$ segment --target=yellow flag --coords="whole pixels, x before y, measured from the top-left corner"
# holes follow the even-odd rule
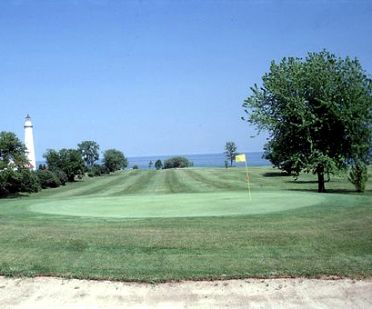
[[[246,158],[245,154],[239,154],[241,155],[236,155],[235,158],[235,162],[246,162]]]

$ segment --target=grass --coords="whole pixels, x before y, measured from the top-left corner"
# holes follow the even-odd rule
[[[251,168],[251,176],[253,201],[249,202],[244,179],[244,169],[196,169],[149,171],[134,170],[86,180],[65,186],[18,198],[0,200],[0,274],[11,276],[53,275],[65,277],[157,282],[166,280],[298,276],[314,277],[327,276],[372,277],[372,181],[368,185],[369,190],[364,194],[354,193],[352,185],[347,182],[345,176],[334,177],[326,186],[330,193],[322,194],[316,193],[317,186],[314,175],[304,175],[297,181],[269,168]]]

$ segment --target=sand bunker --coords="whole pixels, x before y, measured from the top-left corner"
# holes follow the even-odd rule
[[[223,307],[236,308],[353,308],[372,308],[372,279],[364,280],[352,280],[348,279],[336,280],[290,279],[271,279],[263,280],[255,279],[216,281],[203,281],[195,282],[189,281],[177,283],[149,284],[80,280],[72,280],[40,277],[36,278],[23,278],[17,279],[0,277],[0,300],[1,308],[110,308],[219,308]]]

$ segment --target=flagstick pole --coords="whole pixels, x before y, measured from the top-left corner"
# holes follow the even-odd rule
[[[249,175],[248,171],[247,160],[245,160],[246,174],[247,179],[247,183],[249,195],[250,202],[252,200],[251,195],[250,184]]]

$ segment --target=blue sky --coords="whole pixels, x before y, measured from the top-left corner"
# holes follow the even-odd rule
[[[33,120],[37,160],[41,158],[47,148],[75,147],[81,140],[96,140],[103,149],[118,148],[128,156],[222,152],[226,141],[235,141],[240,151],[261,151],[265,140],[265,134],[252,138],[256,130],[240,119],[243,114],[242,104],[254,83],[260,83],[261,77],[268,70],[270,62],[286,56],[305,56],[308,51],[318,51],[325,48],[340,56],[358,57],[366,71],[372,73],[372,1],[142,1],[66,0],[62,1],[2,0],[0,4],[0,130],[13,131],[23,140],[23,120],[28,112]]]

